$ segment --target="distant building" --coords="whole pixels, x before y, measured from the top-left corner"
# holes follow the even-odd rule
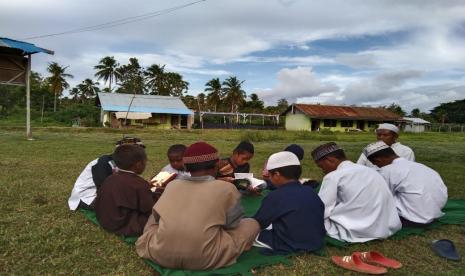
[[[149,127],[163,129],[170,129],[174,128],[179,129],[184,128],[191,129],[193,122],[193,111],[187,108],[180,98],[168,96],[140,95],[127,94],[117,93],[98,93],[96,104],[101,107],[101,121],[103,126],[117,128],[124,126],[126,121],[126,126],[137,127]]]
[[[402,117],[403,125],[403,130],[406,132],[412,132],[417,133],[424,132],[426,126],[430,125],[430,122],[427,121],[423,119],[419,118],[408,117],[404,117],[403,119]]]
[[[345,106],[324,105],[316,104],[293,104],[286,109],[281,115],[285,116],[285,126],[286,130],[298,130],[319,131],[324,129],[328,129],[332,131],[367,131],[376,127],[379,123],[388,122],[393,123],[401,119],[400,116],[384,108]]]

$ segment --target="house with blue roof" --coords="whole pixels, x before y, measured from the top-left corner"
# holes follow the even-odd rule
[[[161,129],[191,129],[194,119],[194,112],[188,108],[179,97],[150,95],[137,94],[109,93],[99,92],[97,96],[96,103],[101,109],[101,121],[103,126],[115,128],[126,127],[147,127]]]

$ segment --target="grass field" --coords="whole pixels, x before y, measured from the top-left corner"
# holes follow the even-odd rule
[[[118,237],[105,232],[86,221],[81,214],[69,211],[67,201],[75,180],[86,164],[96,157],[112,151],[114,142],[122,137],[122,131],[95,129],[67,129],[53,128],[34,130],[35,141],[25,141],[23,130],[2,128],[0,132],[0,164],[2,168],[0,175],[0,274],[81,274],[85,275],[116,274],[146,275],[153,272],[137,256],[132,247],[120,241]],[[344,147],[350,159],[356,160],[362,148],[374,139],[373,133],[333,134],[319,134],[299,132],[269,131],[258,132],[217,130],[203,131],[153,131],[143,130],[131,133],[142,138],[147,147],[149,162],[145,175],[147,177],[162,168],[167,162],[165,155],[168,146],[175,143],[188,144],[202,139],[216,146],[223,156],[227,156],[240,139],[247,138],[255,142],[256,154],[251,163],[253,172],[260,175],[264,161],[271,153],[281,150],[289,143],[300,143],[305,149],[304,176],[321,179],[322,174],[309,158],[309,152],[323,141],[336,141]],[[306,275],[315,273],[320,275],[351,274],[331,264],[329,255],[346,255],[357,250],[378,250],[398,259],[404,264],[404,269],[389,272],[394,275],[417,274],[436,274],[465,275],[465,261],[449,262],[434,255],[430,248],[430,242],[435,239],[448,238],[454,241],[459,250],[465,255],[465,234],[463,226],[447,226],[440,229],[428,232],[423,236],[413,236],[400,241],[373,242],[368,245],[355,245],[348,249],[326,248],[327,256],[301,255],[293,258],[293,265],[288,267],[280,265],[257,270],[259,275]],[[437,170],[443,177],[448,187],[450,198],[465,198],[465,134],[426,133],[419,135],[403,135],[400,140],[413,148],[419,161]]]

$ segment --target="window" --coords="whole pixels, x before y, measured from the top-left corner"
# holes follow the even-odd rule
[[[381,122],[373,121],[368,121],[368,127],[371,128],[375,127]]]
[[[337,126],[337,122],[336,120],[332,120],[326,119],[322,122],[324,122],[324,127],[335,127]]]
[[[348,127],[352,128],[353,126],[353,121],[351,120],[342,120],[341,123],[341,127]]]

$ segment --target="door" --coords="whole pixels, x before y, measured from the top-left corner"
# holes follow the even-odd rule
[[[311,131],[319,131],[320,125],[320,120],[316,120],[312,119],[311,124]]]
[[[365,121],[359,121],[361,120],[357,121],[357,129],[364,130],[365,126]]]

